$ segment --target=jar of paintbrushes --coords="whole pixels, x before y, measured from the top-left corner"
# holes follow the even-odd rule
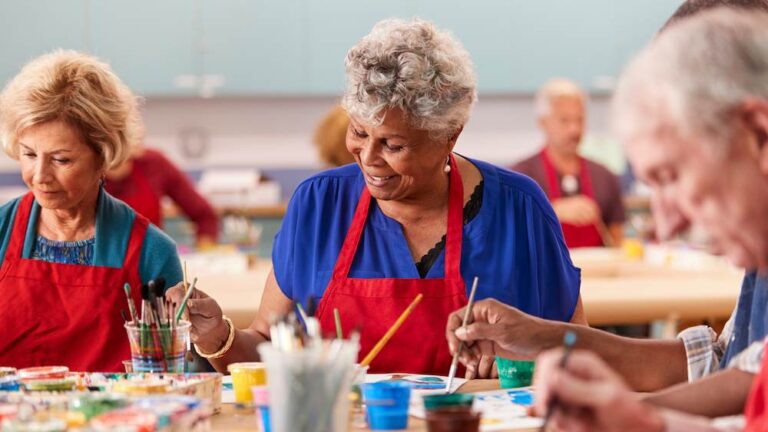
[[[131,319],[126,321],[125,326],[129,339],[131,351],[131,359],[133,372],[157,372],[184,373],[187,353],[190,345],[190,323],[180,319],[184,304],[178,308],[173,303],[166,301],[164,294],[164,280],[154,280],[140,287],[142,300],[140,309],[135,307],[130,292],[130,287],[126,284],[125,288]],[[194,289],[195,279],[189,292]]]
[[[269,407],[272,430],[299,432],[338,432],[347,431],[349,416],[349,390],[354,373],[359,344],[358,338],[346,339],[322,339],[316,318],[308,315],[303,326],[292,313],[275,323],[271,328],[271,342],[259,344],[258,350],[267,367],[269,398]]]

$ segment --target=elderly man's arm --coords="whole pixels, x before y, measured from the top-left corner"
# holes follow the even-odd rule
[[[712,417],[738,414],[742,412],[754,378],[760,369],[765,345],[765,341],[759,341],[754,343],[731,360],[728,369],[713,374],[689,384],[682,384],[646,397],[647,402],[666,407],[690,413]]]
[[[615,335],[579,324],[550,321],[528,315],[517,309],[494,300],[487,299],[476,303],[472,311],[474,322],[466,327],[462,326],[463,309],[453,312],[447,321],[446,336],[453,353],[461,339],[468,343],[469,349],[463,350],[460,359],[466,366],[477,364],[481,355],[489,356],[500,355],[507,358],[532,359],[541,352],[561,345],[564,333],[569,329],[577,334],[579,348],[595,352],[624,378],[631,388],[637,391],[653,391],[686,381],[687,375],[687,362],[684,344],[679,340],[659,340],[627,338]]]
[[[734,415],[742,413],[755,375],[735,368],[731,368],[724,371],[718,372],[693,383],[681,384],[644,398],[645,401],[654,405],[701,416],[714,417]]]

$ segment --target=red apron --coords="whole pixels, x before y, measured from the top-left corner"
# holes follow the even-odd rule
[[[109,187],[109,181],[107,181],[107,191],[115,197],[121,200],[127,204],[136,212],[142,215],[158,227],[162,227],[162,215],[160,202],[160,198],[154,190],[143,172],[141,167],[137,165],[137,161],[134,161],[132,169],[128,177],[120,182],[127,182],[128,184],[123,193],[116,193],[115,189]]]
[[[353,220],[338,257],[331,279],[319,306],[317,315],[323,329],[331,332],[334,328],[333,308],[338,308],[345,332],[361,324],[361,359],[367,354],[418,294],[423,294],[423,299],[404,323],[370,365],[370,373],[393,372],[446,375],[450,369],[451,357],[445,337],[445,327],[449,314],[467,304],[467,296],[464,282],[460,273],[460,265],[463,223],[463,187],[461,177],[453,156],[451,156],[449,199],[445,254],[445,279],[360,279],[348,277],[368,215],[371,197],[367,187],[363,189]]]
[[[750,394],[745,407],[745,415],[747,424],[744,432],[761,432],[768,431],[768,355],[764,355],[760,372],[754,380]]]
[[[138,214],[134,220],[122,268],[115,268],[53,263],[38,260],[21,258],[30,214],[34,198],[31,192],[20,200],[0,275],[0,365],[20,368],[25,367],[51,365],[63,365],[77,371],[91,371],[118,372],[123,369],[122,360],[130,359],[130,349],[120,310],[127,309],[126,298],[122,287],[125,282],[131,283],[134,301],[140,302],[140,280],[138,270],[141,247],[149,222]]]
[[[569,248],[590,247],[594,247],[605,246],[597,228],[594,224],[579,226],[561,222],[561,225],[566,243]],[[562,196],[558,179],[557,172],[549,157],[546,148],[540,154],[541,158],[547,178],[547,188],[550,201],[554,201]],[[580,158],[581,163],[579,179],[580,188],[582,194],[594,200],[594,196],[590,177],[586,162],[584,158]]]

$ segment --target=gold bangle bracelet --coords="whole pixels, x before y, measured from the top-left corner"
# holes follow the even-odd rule
[[[219,358],[223,356],[228,352],[232,345],[234,340],[235,334],[235,328],[231,319],[224,315],[223,314],[222,319],[228,324],[229,332],[228,337],[223,347],[219,350],[213,353],[209,354],[203,353],[195,343],[195,347],[197,352],[202,358],[211,359],[215,359]]]

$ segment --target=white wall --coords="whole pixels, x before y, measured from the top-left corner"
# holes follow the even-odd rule
[[[146,145],[162,149],[186,170],[213,166],[250,166],[280,168],[302,168],[319,166],[311,140],[312,130],[335,100],[331,97],[298,97],[293,98],[227,98],[209,99],[187,98],[156,98],[146,100],[144,112],[147,129]],[[535,124],[532,98],[528,96],[481,96],[456,150],[469,156],[504,165],[533,152],[540,145],[541,139]],[[590,100],[590,136],[606,137],[607,123],[607,98],[601,95]],[[0,171],[16,171],[15,162],[0,156]],[[184,138],[188,138],[188,146],[193,152],[202,149],[199,156],[188,156],[182,151]]]

